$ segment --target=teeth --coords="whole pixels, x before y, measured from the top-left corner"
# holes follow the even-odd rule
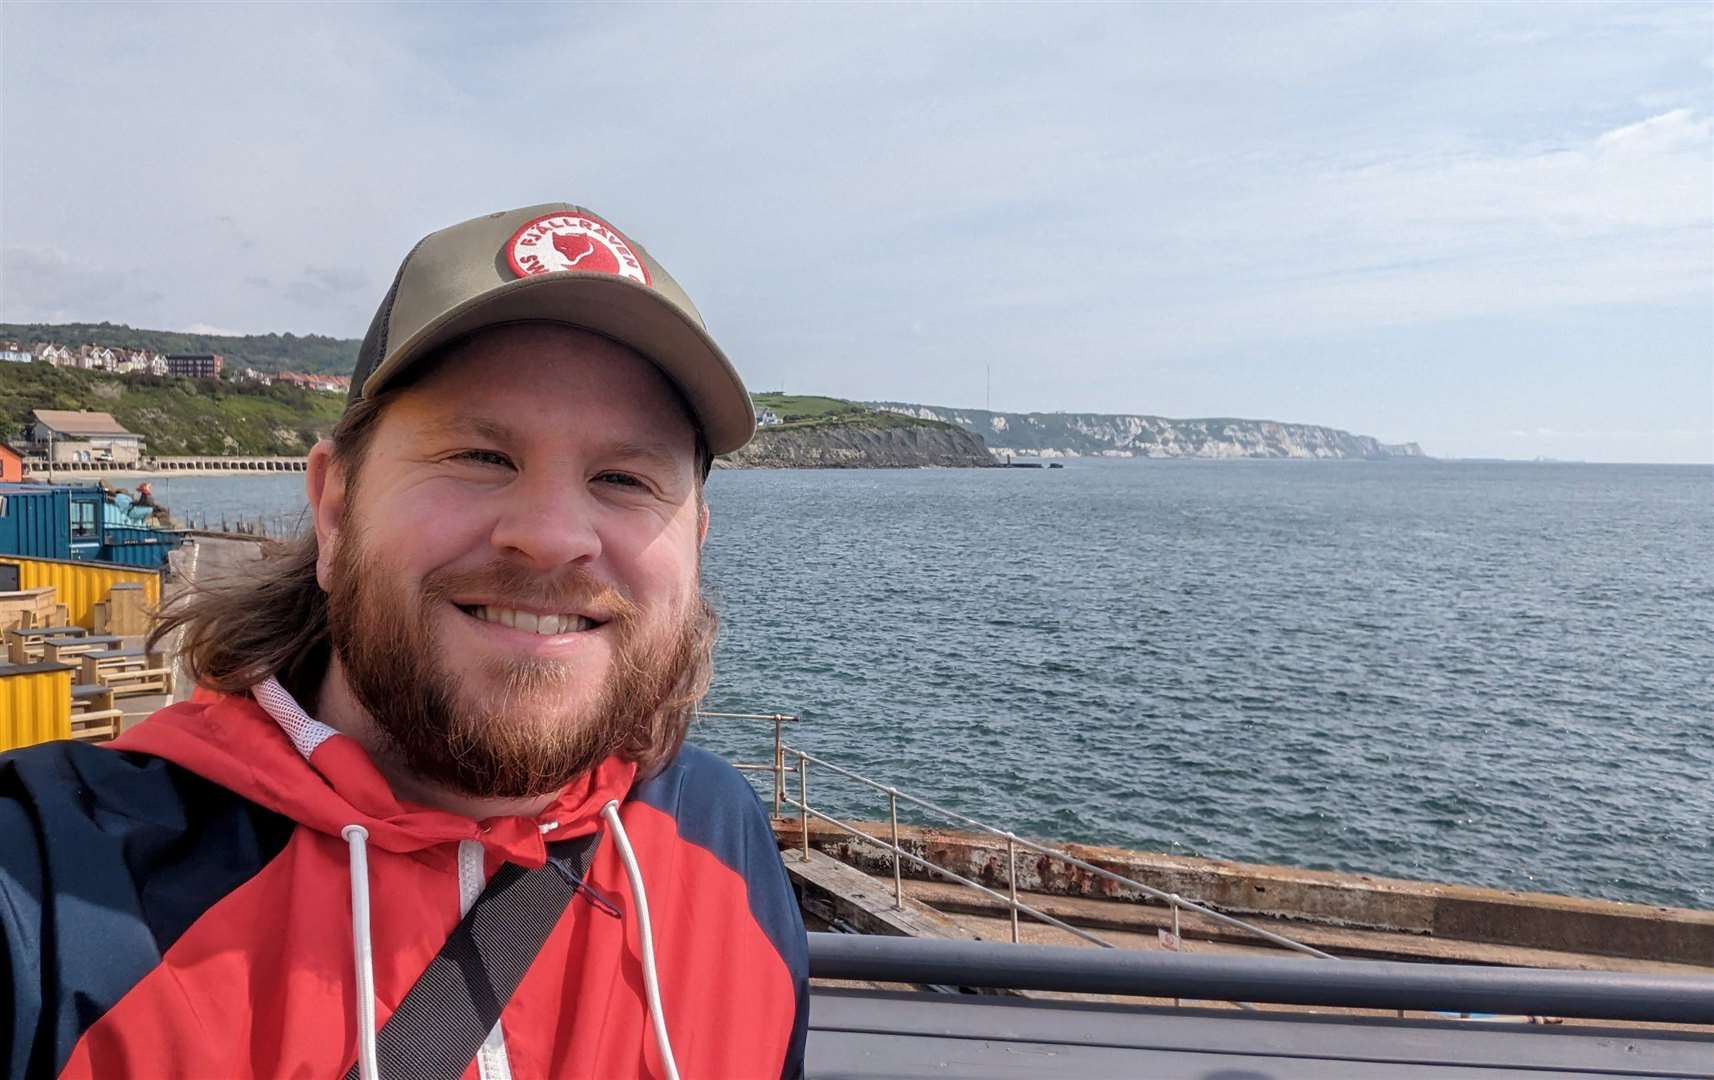
[[[544,636],[550,636],[589,629],[595,625],[591,619],[578,615],[542,615],[494,606],[482,606],[471,609],[476,618]]]

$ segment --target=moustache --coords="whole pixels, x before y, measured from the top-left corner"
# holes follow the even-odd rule
[[[429,602],[450,601],[455,597],[477,595],[490,605],[589,614],[603,622],[616,621],[623,625],[635,621],[639,608],[623,590],[576,566],[544,575],[510,563],[496,563],[476,570],[435,572],[424,579],[423,595]]]

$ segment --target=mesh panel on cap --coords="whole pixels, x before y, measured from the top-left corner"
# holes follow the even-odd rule
[[[392,312],[405,270],[418,250],[434,233],[417,241],[401,263],[391,285],[373,319],[360,348],[348,396],[348,406],[363,396],[363,389],[369,377],[385,357],[389,335],[388,329]]]

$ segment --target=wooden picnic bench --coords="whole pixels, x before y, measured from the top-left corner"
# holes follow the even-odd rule
[[[17,665],[39,662],[44,655],[43,641],[51,637],[69,638],[85,636],[87,632],[84,628],[76,626],[29,627],[8,627],[5,631],[5,638],[8,662]]]
[[[100,685],[110,688],[116,696],[124,697],[152,693],[171,694],[173,671],[164,654],[147,652],[143,649],[88,651],[80,656],[80,677],[85,684]]]
[[[118,736],[124,713],[116,707],[114,690],[106,685],[86,683],[72,685],[71,734],[72,739],[95,742],[108,741]]]
[[[87,653],[121,645],[124,639],[116,636],[79,634],[75,635],[46,637],[41,640],[42,659],[48,662],[76,662],[75,658]]]
[[[118,648],[86,652],[76,659],[85,682],[99,681],[93,675],[99,673],[112,673],[164,666],[164,658],[159,654],[152,654],[142,648]]]

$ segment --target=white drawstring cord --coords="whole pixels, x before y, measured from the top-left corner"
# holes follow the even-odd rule
[[[352,926],[356,964],[357,985],[358,1065],[361,1080],[379,1080],[376,1045],[375,1005],[370,913],[369,880],[366,851],[367,830],[362,825],[350,824],[341,830],[349,845],[352,900]]]
[[[614,800],[608,802],[600,811],[611,827],[632,888],[638,915],[646,997],[658,1047],[668,1080],[680,1080],[672,1051],[660,999],[650,919],[641,871],[619,815],[619,803]]]

